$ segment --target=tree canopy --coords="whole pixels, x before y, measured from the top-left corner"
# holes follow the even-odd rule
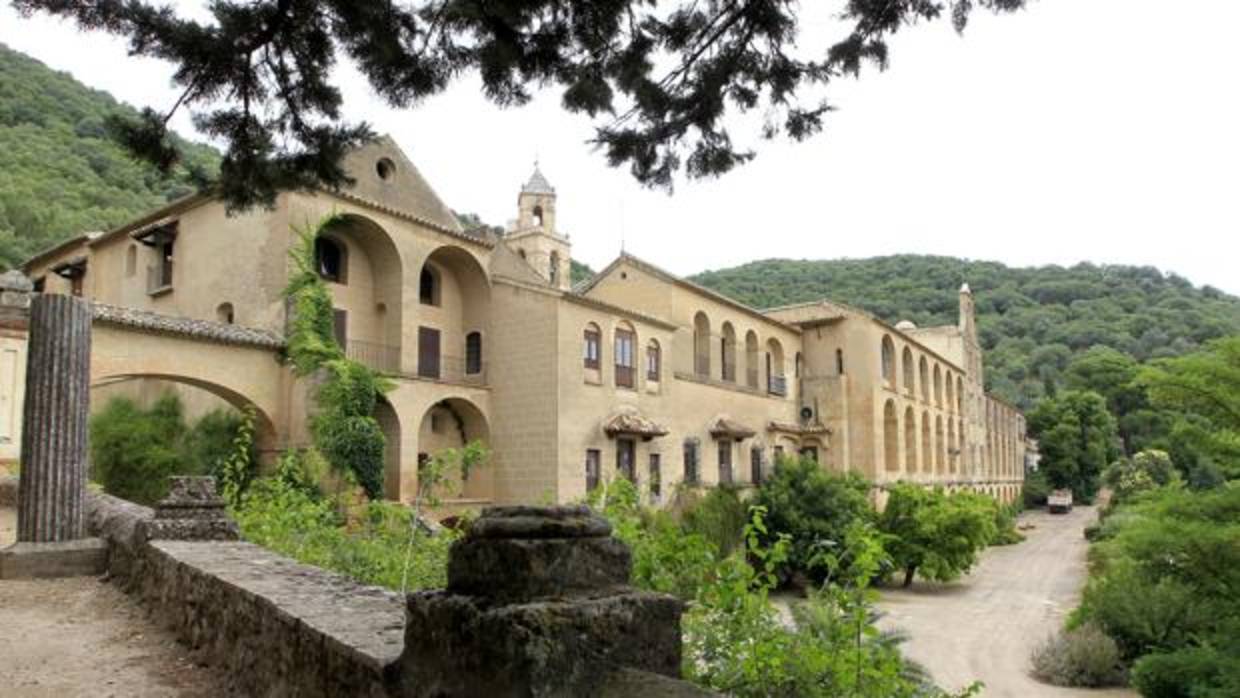
[[[1051,487],[1070,489],[1080,501],[1091,502],[1099,487],[1101,473],[1121,454],[1115,418],[1108,410],[1105,399],[1093,391],[1068,391],[1055,398],[1043,400],[1028,418],[1030,432],[1038,441],[1042,458],[1040,467]]]
[[[829,45],[799,46],[801,4],[787,0],[524,0],[515,3],[478,0],[414,0],[402,3],[290,0],[209,3],[212,20],[201,22],[170,5],[142,0],[108,0],[84,3],[55,0],[14,0],[15,7],[26,16],[40,12],[76,21],[83,30],[104,31],[128,38],[130,53],[170,61],[181,96],[162,113],[148,107],[138,119],[112,119],[117,135],[136,154],[167,172],[182,158],[181,148],[167,137],[166,121],[180,108],[190,109],[199,130],[227,145],[217,187],[236,209],[271,201],[279,190],[317,186],[338,187],[348,182],[340,156],[374,135],[365,122],[347,118],[332,70],[341,55],[351,60],[380,98],[402,109],[441,91],[465,73],[477,73],[485,95],[498,106],[522,105],[542,85],[560,89],[562,108],[598,119],[593,140],[613,166],[625,165],[644,184],[668,186],[678,170],[692,177],[718,175],[753,157],[753,151],[734,140],[729,114],[760,111],[762,137],[786,136],[798,141],[818,132],[830,107],[821,88],[839,77],[859,74],[864,64],[884,68],[889,60],[887,37],[902,28],[948,16],[961,32],[976,5],[997,12],[1022,8],[1026,0],[921,0],[898,2],[848,0],[839,16],[847,33]]]

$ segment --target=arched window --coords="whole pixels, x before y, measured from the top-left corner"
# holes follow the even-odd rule
[[[936,417],[935,432],[935,472],[940,474],[944,472],[944,466],[946,447],[944,440],[944,430],[942,416]]]
[[[560,264],[560,258],[558,252],[553,251],[550,255],[549,268],[549,281],[553,286],[559,284]]]
[[[543,210],[541,206],[536,205],[532,211],[532,217],[534,226],[539,227],[543,227],[544,219]]]
[[[661,350],[658,342],[652,339],[648,344],[646,355],[646,362],[647,380],[653,382],[659,382],[661,379]]]
[[[964,388],[962,378],[957,375],[956,382],[956,391],[957,409],[959,413],[963,413],[964,397]]]
[[[596,370],[600,369],[601,345],[601,333],[597,325],[593,323],[588,323],[584,330],[583,353],[583,364],[586,369],[591,369]]]
[[[894,400],[888,399],[885,404],[884,409],[884,464],[887,471],[899,471],[899,466],[898,446],[899,432],[898,420]]]
[[[903,351],[902,359],[903,387],[909,396],[915,395],[915,368],[913,354],[909,347],[906,346]]]
[[[930,399],[930,388],[928,362],[924,356],[921,356],[919,364],[919,376],[921,387],[921,394],[923,402],[929,403]]]
[[[936,406],[941,408],[943,404],[942,393],[942,374],[940,365],[935,363],[933,375],[934,377],[934,399]]]
[[[709,320],[705,314],[699,311],[694,318],[694,358],[695,374],[700,377],[706,378],[710,376],[710,325]]]
[[[767,344],[766,364],[767,374],[767,389],[768,393],[782,397],[787,395],[787,391],[784,366],[784,356],[781,343],[776,338],[770,338]]]
[[[125,276],[130,277],[134,276],[136,272],[137,262],[137,246],[135,243],[131,243],[126,251],[125,266]]]
[[[435,306],[439,305],[440,299],[440,286],[438,274],[429,264],[424,264],[421,270],[419,280],[419,300],[421,304]]]
[[[802,352],[796,352],[794,359],[794,377],[799,378],[802,376],[803,366]]]
[[[217,321],[223,323],[230,324],[234,324],[234,313],[233,304],[225,302],[219,305],[216,310]]]
[[[948,429],[947,438],[948,459],[947,460],[949,473],[955,473],[957,470],[957,460],[958,448],[956,440],[956,435],[955,422],[949,419],[947,429]]]
[[[909,473],[917,473],[918,465],[916,437],[916,416],[913,407],[907,407],[905,412],[904,423],[905,470]]]
[[[933,454],[931,436],[931,428],[930,415],[928,411],[923,411],[921,423],[922,429],[922,439],[921,458],[922,472],[929,473],[933,471]]]
[[[736,331],[730,322],[725,321],[722,326],[721,347],[721,379],[726,382],[736,382]]]
[[[881,376],[884,384],[890,387],[894,386],[895,366],[895,350],[893,341],[890,336],[886,335],[881,339]]]
[[[954,381],[950,370],[948,370],[945,375],[946,408],[949,412],[955,409],[954,388]]]
[[[636,387],[636,358],[635,353],[636,335],[631,326],[623,324],[615,330],[614,340],[615,378],[615,384],[620,387],[632,388]]]
[[[753,330],[749,330],[746,334],[746,355],[747,383],[748,387],[756,390],[759,386],[760,375],[759,352],[759,344],[757,335]]]
[[[347,254],[345,246],[337,240],[321,236],[315,239],[315,245],[316,267],[320,276],[327,281],[343,284],[347,283]]]
[[[476,375],[482,373],[483,358],[482,349],[482,336],[480,332],[476,331],[472,331],[465,336],[465,369],[467,374],[472,375]]]
[[[837,348],[835,352],[837,375],[843,376],[845,372],[844,355],[842,348]]]

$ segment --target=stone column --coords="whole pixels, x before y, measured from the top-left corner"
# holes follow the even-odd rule
[[[89,575],[102,573],[107,563],[107,545],[98,538],[85,538],[84,500],[87,475],[87,437],[89,402],[91,306],[86,301],[70,296],[32,294],[29,304],[27,363],[22,440],[22,460],[17,503],[18,542],[0,551],[0,579]],[[12,290],[5,288],[2,301],[8,306]]]
[[[91,336],[91,309],[86,301],[71,295],[35,295],[31,303],[22,444],[22,461],[17,518],[19,542],[59,542],[80,539],[85,535],[83,509],[86,480]]]

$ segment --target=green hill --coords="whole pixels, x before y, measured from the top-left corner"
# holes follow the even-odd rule
[[[108,229],[193,190],[186,168],[166,178],[148,166],[133,161],[105,132],[105,119],[112,114],[133,115],[137,112],[104,93],[84,86],[65,73],[57,72],[25,55],[0,44],[0,270],[14,265],[40,250],[84,231]],[[192,145],[187,148],[186,164],[212,171],[218,168],[219,155],[208,146]]]
[[[955,323],[957,316],[958,288],[969,282],[977,301],[979,331],[985,351],[988,388],[1026,408],[1043,395],[1049,384],[1058,384],[1061,372],[1074,357],[1095,345],[1107,345],[1141,360],[1183,354],[1214,338],[1240,332],[1240,300],[1210,287],[1195,287],[1185,278],[1150,267],[1081,264],[1068,268],[1053,266],[1014,268],[997,263],[928,256],[904,255],[856,260],[765,260],[696,275],[691,280],[757,307],[764,308],[827,297],[864,309],[892,323],[907,319],[921,325]]]

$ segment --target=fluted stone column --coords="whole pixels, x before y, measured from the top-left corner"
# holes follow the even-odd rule
[[[38,294],[31,300],[25,406],[23,414],[22,461],[17,518],[19,542],[56,542],[76,540],[85,536],[83,509],[86,482],[91,336],[91,309],[86,301],[72,296]]]

